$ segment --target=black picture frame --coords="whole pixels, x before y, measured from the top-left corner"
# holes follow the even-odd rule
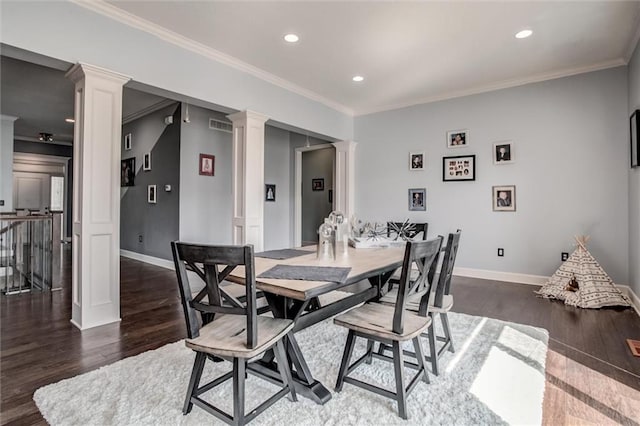
[[[462,155],[460,156],[451,156],[443,157],[443,182],[460,181],[475,181],[476,177],[476,155]]]
[[[640,164],[640,153],[638,141],[638,131],[640,127],[640,110],[636,109],[630,118],[630,162],[631,168],[637,168]]]
[[[268,202],[275,202],[276,200],[276,185],[274,184],[265,184],[265,201]]]
[[[324,178],[316,178],[312,179],[312,190],[315,191],[324,191]]]
[[[136,186],[134,185],[135,175],[135,157],[125,159],[121,160],[121,187]]]

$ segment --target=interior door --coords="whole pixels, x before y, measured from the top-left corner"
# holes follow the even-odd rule
[[[22,209],[37,210],[41,211],[49,208],[50,198],[50,175],[45,173],[19,172],[14,172],[14,210]]]

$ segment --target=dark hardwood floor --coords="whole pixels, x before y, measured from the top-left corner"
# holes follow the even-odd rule
[[[183,338],[186,333],[173,271],[129,259],[121,258],[121,322],[80,332],[70,322],[70,267],[66,264],[63,290],[45,294],[25,294],[0,298],[0,424],[45,424],[32,398],[35,389],[77,375]],[[613,423],[637,425],[640,421],[640,358],[633,358],[625,342],[626,338],[640,339],[640,317],[631,309],[584,310],[568,307],[559,302],[536,298],[532,286],[457,277],[453,277],[454,311],[543,327],[550,331],[544,411],[544,424]]]

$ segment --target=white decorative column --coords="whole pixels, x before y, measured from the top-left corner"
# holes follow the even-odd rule
[[[14,121],[18,118],[13,116],[1,115],[0,142],[0,199],[3,205],[0,205],[0,212],[9,212],[13,210],[13,173],[14,139]]]
[[[354,213],[355,187],[355,150],[357,143],[353,141],[342,141],[333,143],[336,150],[335,171],[335,184],[334,182],[335,191],[334,195],[335,201],[335,210],[343,213],[344,217],[350,219]]]
[[[264,246],[264,146],[265,124],[269,117],[252,111],[244,111],[228,115],[233,124],[232,181],[233,202],[232,235],[233,244],[253,244],[255,252],[262,251]]]
[[[120,192],[122,106],[122,87],[130,78],[89,64],[79,63],[66,74],[75,84],[75,103],[73,207],[72,304],[72,323],[80,329],[85,329],[114,322],[120,321],[120,265],[119,260]]]

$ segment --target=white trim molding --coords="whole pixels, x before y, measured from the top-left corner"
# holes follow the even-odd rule
[[[147,255],[123,249],[120,249],[120,256],[150,264],[171,270],[175,270],[175,267],[173,261],[168,260]]]
[[[550,277],[536,275],[486,270],[470,268],[458,267],[454,267],[453,275],[456,275],[466,277],[483,279],[506,282],[541,286],[545,284]]]

